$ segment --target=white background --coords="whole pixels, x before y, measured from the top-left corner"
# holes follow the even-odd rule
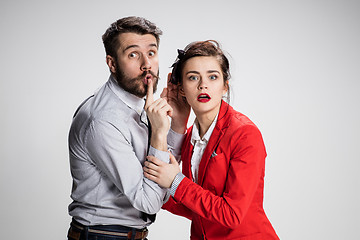
[[[2,0],[0,4],[0,163],[0,239],[65,239],[70,220],[66,209],[70,201],[71,179],[69,169],[67,146],[67,136],[73,114],[78,105],[106,81],[109,76],[101,36],[110,24],[119,18],[131,15],[143,16],[157,24],[163,31],[160,47],[160,89],[164,86],[167,73],[176,56],[176,50],[195,40],[217,39],[231,56],[231,105],[248,116],[260,127],[268,151],[264,206],[268,216],[281,239],[292,240],[315,239],[360,239],[359,226],[360,181],[358,175],[360,168],[359,154],[360,142],[360,2],[348,0],[256,1],[188,1],[96,1]],[[150,227],[150,239],[189,239],[189,221],[161,210],[155,224]]]

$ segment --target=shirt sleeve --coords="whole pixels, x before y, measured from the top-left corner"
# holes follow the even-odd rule
[[[185,134],[181,134],[177,133],[170,128],[167,138],[168,145],[168,149],[174,156],[177,160],[179,162],[180,162],[181,152],[181,148],[183,141],[185,137]]]
[[[107,176],[128,199],[134,207],[140,211],[150,214],[158,212],[163,204],[167,200],[168,190],[161,187],[152,181],[145,178],[143,174],[142,163],[145,159],[138,159],[131,142],[124,136],[124,129],[120,129],[110,122],[103,120],[97,120],[92,122],[88,130],[85,138],[86,146],[88,150],[89,157],[99,169],[100,173]],[[168,152],[154,151],[154,148],[152,154],[164,161],[169,161],[169,156]]]
[[[151,146],[150,145],[148,155],[153,156],[166,163],[169,163],[170,161],[169,157],[169,153],[164,151],[161,151]]]

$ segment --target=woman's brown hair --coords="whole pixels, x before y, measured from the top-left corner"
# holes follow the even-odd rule
[[[170,82],[177,85],[182,85],[182,71],[185,64],[187,60],[194,57],[203,56],[210,56],[215,57],[218,59],[222,72],[224,80],[224,85],[226,85],[228,89],[227,96],[227,100],[229,100],[229,90],[228,81],[230,78],[229,62],[227,58],[221,48],[218,42],[214,40],[208,40],[204,41],[200,41],[191,43],[186,46],[184,50],[178,50],[178,54],[177,58],[175,62],[172,66],[172,73],[171,77]]]

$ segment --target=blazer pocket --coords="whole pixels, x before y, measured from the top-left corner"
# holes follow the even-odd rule
[[[205,172],[205,176],[203,186],[204,188],[209,190],[215,194],[219,196],[221,196],[223,192],[225,185],[227,177],[227,174],[229,166],[228,162],[225,157],[224,153],[220,153],[210,158]]]

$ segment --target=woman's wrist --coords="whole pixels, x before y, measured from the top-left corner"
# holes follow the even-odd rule
[[[179,172],[175,177],[170,187],[170,192],[171,196],[175,197],[175,193],[182,180],[185,178],[185,175],[182,174],[182,172]]]

